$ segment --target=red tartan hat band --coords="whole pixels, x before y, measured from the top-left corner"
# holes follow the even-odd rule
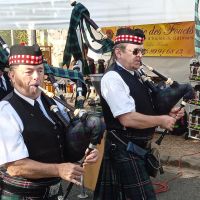
[[[117,43],[121,43],[125,42],[130,43],[134,43],[143,44],[144,38],[138,36],[128,35],[120,35],[116,37],[114,42]]]
[[[9,65],[16,65],[20,64],[29,65],[37,65],[42,64],[43,60],[43,57],[41,56],[24,55],[12,55],[14,56],[10,56],[9,59]]]
[[[144,40],[145,40],[145,36],[143,30],[141,29],[132,29],[129,27],[125,27],[123,28],[119,28],[117,31],[115,40],[114,42],[116,46],[116,44],[125,43],[129,43],[136,44],[140,45],[143,44]]]
[[[36,44],[32,46],[28,46],[16,45],[12,46],[10,50],[9,63],[9,65],[38,65],[43,63],[43,59],[42,52],[37,44]]]

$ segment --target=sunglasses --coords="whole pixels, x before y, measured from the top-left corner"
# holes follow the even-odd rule
[[[139,48],[135,48],[132,50],[126,49],[130,52],[132,52],[132,54],[136,56],[140,53],[143,55],[145,55],[146,51],[146,49]]]

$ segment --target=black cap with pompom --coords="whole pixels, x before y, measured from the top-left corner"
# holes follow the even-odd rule
[[[124,43],[141,44],[143,44],[143,42],[145,38],[145,36],[143,30],[139,29],[123,28],[119,28],[117,31],[115,40],[115,44]]]
[[[42,63],[43,62],[42,53],[41,49],[40,49],[39,45],[35,44],[36,45],[31,46],[13,45],[10,49],[9,63],[10,67],[12,65],[38,65]]]

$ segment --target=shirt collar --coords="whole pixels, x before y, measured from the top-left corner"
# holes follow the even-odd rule
[[[4,75],[2,73],[2,76],[0,76],[0,79],[1,77],[3,81],[5,81]]]
[[[118,65],[133,75],[134,75],[134,71],[130,70],[129,70],[124,67],[116,60],[117,65]]]
[[[20,93],[14,88],[14,92],[23,99],[33,106],[34,106],[34,103],[36,101],[32,99],[23,95]],[[41,103],[41,96],[40,96],[35,100],[37,100],[40,105]]]

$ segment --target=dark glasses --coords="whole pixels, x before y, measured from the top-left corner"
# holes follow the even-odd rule
[[[145,55],[146,51],[146,49],[139,48],[135,48],[132,50],[126,49],[129,51],[133,53],[133,55],[138,55],[140,53],[143,55]]]

